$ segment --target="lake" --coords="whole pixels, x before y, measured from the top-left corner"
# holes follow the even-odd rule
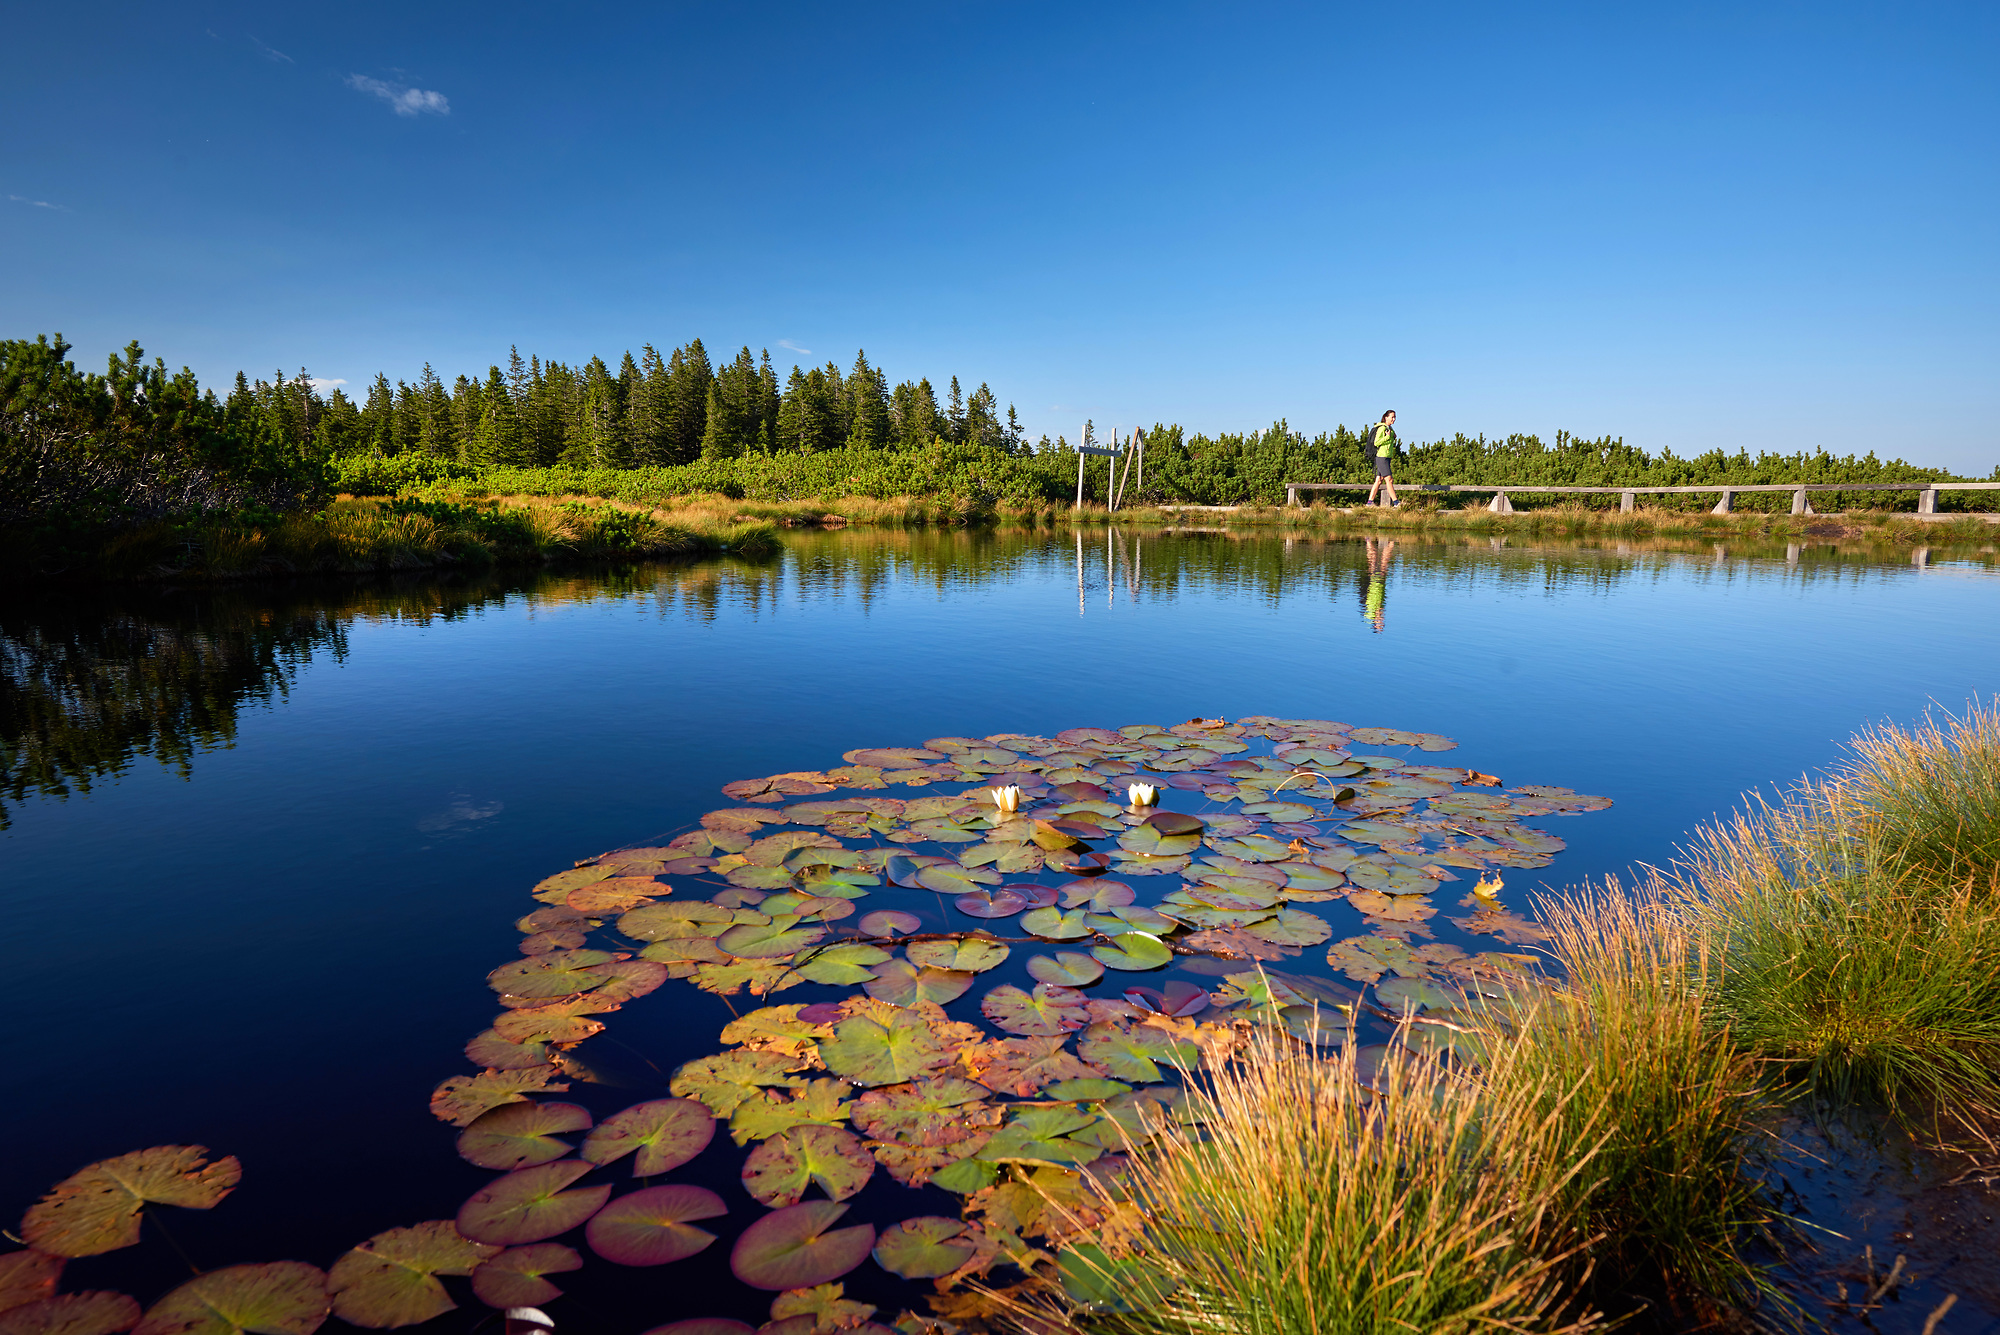
[[[1309,539],[1208,532],[847,532],[793,534],[774,558],[579,573],[437,574],[189,589],[12,592],[0,606],[7,782],[0,883],[10,936],[15,1071],[0,1214],[12,1213],[83,1163],[152,1144],[202,1144],[244,1160],[244,1185],[215,1211],[170,1213],[171,1239],[72,1263],[65,1285],[158,1294],[199,1265],[295,1257],[320,1265],[385,1227],[450,1216],[491,1175],[462,1161],[425,1102],[495,1013],[486,973],[513,958],[534,883],[604,850],[665,844],[720,806],[726,781],[837,766],[852,748],[920,746],[925,740],[1267,715],[1446,735],[1459,746],[1422,759],[1611,798],[1610,809],[1535,821],[1568,843],[1549,867],[1507,872],[1509,900],[1666,861],[1692,825],[1835,762],[1855,730],[1990,695],[2000,683],[2000,585],[1992,552],[1753,549]],[[726,1278],[726,1244],[758,1212],[735,1182],[740,1156],[723,1138],[676,1179],[704,1183],[732,1202],[710,1251],[655,1271],[588,1261],[552,1309],[561,1325],[625,1333],[691,1314],[762,1320],[767,1301]],[[719,1024],[762,1003],[669,983],[616,1017],[626,1060],[658,1070],[715,1050]],[[955,1198],[928,1188],[921,1208],[878,1173],[855,1212],[955,1213]],[[600,1116],[650,1094],[644,1070],[565,1094]],[[1844,1225],[1885,1256],[1908,1230],[1886,1205]],[[915,1289],[865,1264],[847,1289],[894,1311]],[[1945,1331],[1993,1330],[1996,1306],[1968,1291]],[[470,1329],[485,1313],[464,1295],[439,1328]],[[1923,1313],[1888,1311],[1877,1326],[1917,1329]]]

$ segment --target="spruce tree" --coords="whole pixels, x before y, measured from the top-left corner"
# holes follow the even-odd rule
[[[953,442],[963,442],[966,438],[966,417],[961,388],[957,376],[953,375],[950,382],[949,403],[946,434]]]
[[[474,454],[481,464],[515,465],[524,462],[520,425],[512,394],[498,367],[493,365],[485,387],[482,417],[479,426]]]
[[[777,427],[781,398],[778,382],[767,347],[761,352],[759,368],[760,386],[758,424],[758,447],[767,455],[777,449]]]
[[[666,455],[663,463],[688,463],[698,456],[706,428],[708,388],[713,376],[708,354],[698,337],[685,347],[676,349],[669,361],[668,379],[671,387]]]
[[[420,408],[420,448],[434,456],[448,458],[456,457],[456,442],[454,438],[450,396],[428,361],[424,366],[418,393]]]
[[[643,348],[639,366],[639,377],[629,393],[627,404],[627,439],[635,464],[654,465],[664,462],[670,420],[669,407],[671,396],[666,363],[649,342]]]
[[[846,442],[851,449],[875,449],[883,447],[890,438],[889,406],[885,379],[880,371],[868,363],[864,350],[860,350],[846,384],[848,432]]]

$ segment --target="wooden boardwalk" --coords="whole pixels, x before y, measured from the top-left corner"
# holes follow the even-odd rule
[[[1619,494],[1621,513],[1634,511],[1637,496],[1651,494],[1716,494],[1719,498],[1710,513],[1730,514],[1736,495],[1763,492],[1792,492],[1792,515],[1816,514],[1809,499],[1812,493],[1839,492],[1918,492],[1918,515],[1935,516],[1938,491],[2000,491],[2000,482],[1931,482],[1884,484],[1812,483],[1643,487],[1599,486],[1527,486],[1467,484],[1409,484],[1398,486],[1399,493],[1473,492],[1494,494],[1486,509],[1497,514],[1515,513],[1509,494]],[[1369,491],[1373,481],[1357,483],[1287,483],[1286,506],[1301,506],[1300,493],[1312,491]]]

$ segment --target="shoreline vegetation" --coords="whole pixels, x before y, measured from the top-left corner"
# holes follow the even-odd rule
[[[376,378],[359,403],[301,372],[253,381],[240,373],[224,395],[131,345],[98,375],[77,370],[61,337],[0,341],[0,566],[33,578],[181,579],[752,552],[774,546],[777,526],[1103,525],[1111,470],[1086,457],[1083,506],[1074,507],[1079,453],[1064,436],[1032,442],[986,384],[967,394],[954,376],[944,404],[926,379],[895,384],[866,360],[794,372],[782,387],[766,355],[713,366],[701,343],[573,367],[529,357],[447,385],[428,368],[415,385]],[[1658,497],[1631,515],[1558,498],[1517,496],[1517,515],[1441,509],[1425,483],[1630,486],[1880,483],[1971,480],[1897,459],[1716,448],[1691,458],[1647,453],[1616,438],[1454,437],[1411,446],[1396,471],[1410,498],[1401,509],[1281,506],[1287,482],[1364,482],[1373,472],[1357,434],[1345,426],[1310,437],[1281,420],[1265,430],[1210,435],[1163,423],[1147,428],[1143,475],[1121,476],[1120,525],[1183,526],[1192,506],[1205,526],[1358,533],[1462,530],[1477,534],[1863,537],[1910,543],[1987,541],[1983,493],[1940,493],[1937,523],[1915,517],[1916,493],[1816,493],[1815,505],[1830,512],[1850,502],[1872,509],[1792,517],[1784,495],[1741,495],[1738,516],[1710,516],[1702,496]]]
[[[1920,1154],[1991,1166],[2000,1119],[2000,706],[1974,703],[1964,716],[1856,737],[1850,764],[1696,832],[1680,862],[1627,887],[1614,882],[1537,901],[1555,986],[1467,992],[1458,1009],[1406,1019],[1397,1045],[1370,1051],[1348,1036],[1330,1056],[1272,1031],[1235,1065],[1192,1078],[1197,1110],[1132,1152],[1129,1174],[1082,1205],[1050,1199],[1062,1254],[1018,1285],[983,1291],[1013,1330],[1284,1335],[1506,1329],[1555,1335],[1636,1322],[1639,1329],[1779,1329],[1818,1324],[1778,1274],[1791,1254],[1812,1251],[1812,1222],[1786,1216],[1781,1167],[1788,1127],[1867,1120],[1905,1133]],[[1930,1332],[1956,1296],[1924,1294]]]

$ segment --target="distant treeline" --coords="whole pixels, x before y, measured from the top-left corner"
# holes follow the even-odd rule
[[[742,498],[784,500],[841,495],[960,495],[1055,504],[1075,494],[1076,455],[1065,438],[1028,443],[1015,414],[983,383],[967,395],[954,375],[942,404],[927,378],[896,383],[859,353],[850,368],[793,369],[782,385],[769,357],[744,348],[718,369],[698,339],[663,356],[650,345],[612,365],[596,356],[580,367],[519,355],[447,384],[427,366],[414,384],[378,376],[357,402],[337,386],[325,393],[305,371],[253,380],[241,373],[223,396],[130,345],[100,376],[77,370],[61,337],[0,341],[0,525],[97,529],[206,513],[290,509],[345,489],[504,473],[516,480],[642,500],[706,490]],[[1464,437],[1413,446],[1396,468],[1399,481],[1599,485],[1946,480],[1949,472],[1873,455],[1708,453],[1651,455],[1614,437],[1582,441],[1559,431],[1552,445],[1533,435]],[[1132,500],[1204,504],[1279,503],[1287,481],[1363,481],[1372,467],[1356,433],[1345,426],[1309,438],[1281,420],[1265,431],[1206,435],[1159,423],[1147,435],[1143,483],[1133,474]],[[1086,470],[1086,497],[1103,500],[1106,469],[1095,459]]]

